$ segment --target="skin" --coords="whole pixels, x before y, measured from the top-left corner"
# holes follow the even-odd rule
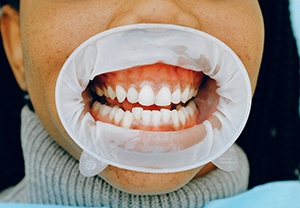
[[[13,71],[21,89],[28,92],[36,112],[48,132],[57,143],[78,160],[82,150],[75,144],[65,131],[58,117],[55,105],[55,83],[62,65],[75,48],[90,37],[102,31],[119,26],[137,23],[164,23],[181,25],[201,30],[214,36],[226,43],[239,56],[246,68],[251,81],[252,91],[254,93],[260,66],[263,48],[264,33],[262,16],[257,0],[234,0],[230,1],[208,0],[117,0],[106,1],[102,0],[76,1],[64,0],[60,1],[46,0],[21,0],[19,13],[7,5],[2,8],[1,29],[5,50]],[[177,173],[154,174],[135,172],[109,166],[99,175],[119,189],[132,193],[145,194],[153,194],[169,192],[178,189],[194,178],[202,176],[214,169],[214,165],[208,164],[200,172],[200,168]]]

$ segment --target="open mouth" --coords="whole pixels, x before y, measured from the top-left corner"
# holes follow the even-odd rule
[[[199,118],[199,110],[195,100],[200,90],[200,86],[205,85],[207,77],[202,72],[198,72],[171,65],[159,63],[148,65],[138,66],[119,71],[102,74],[97,76],[90,82],[89,86],[93,99],[93,103],[90,111],[93,117],[96,121],[100,121],[126,128],[153,131],[174,131],[188,128],[202,122]],[[211,115],[206,114],[200,118],[204,119]]]
[[[252,94],[248,75],[242,63],[234,52],[227,46],[219,40],[205,33],[189,28],[174,25],[158,24],[137,24],[115,28],[98,34],[81,44],[70,56],[66,61],[60,72],[57,82],[56,91],[56,104],[59,117],[67,133],[84,152],[100,163],[100,169],[87,175],[97,174],[109,164],[118,167],[137,171],[166,173],[186,170],[201,166],[218,158],[230,148],[241,132],[247,120],[250,110]],[[90,161],[83,156],[81,173],[91,171],[83,164]]]

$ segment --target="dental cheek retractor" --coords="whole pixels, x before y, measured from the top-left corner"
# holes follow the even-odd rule
[[[56,104],[59,116],[64,127],[70,136],[83,150],[80,160],[79,169],[84,176],[93,176],[101,172],[108,164],[125,169],[144,172],[162,173],[183,171],[199,167],[211,162],[221,169],[228,171],[234,170],[238,164],[238,160],[235,150],[231,147],[240,134],[246,123],[250,110],[252,94],[248,75],[241,61],[231,49],[219,40],[207,34],[197,30],[180,26],[163,24],[137,24],[115,28],[98,34],[86,41],[77,48],[66,61],[60,72],[56,86]],[[90,113],[91,103],[90,97],[86,90],[90,82],[98,75],[137,66],[147,65],[155,63],[162,63],[202,72],[216,83],[215,97],[216,107],[209,117],[199,124],[183,130],[157,132],[125,128],[95,120]],[[200,109],[203,103],[211,101],[195,97],[195,103]]]

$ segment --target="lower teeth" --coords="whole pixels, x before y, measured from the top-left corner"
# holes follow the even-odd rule
[[[124,110],[117,106],[111,107],[102,103],[95,101],[91,109],[91,113],[95,120],[106,122],[126,128],[137,128],[141,125],[145,128],[157,128],[158,131],[161,126],[172,126],[172,128],[176,130],[186,127],[189,120],[197,114],[197,109],[196,105],[194,101],[190,101],[187,106],[177,106],[177,108],[173,110],[164,109],[158,110],[145,110],[140,107],[135,107],[130,111]]]

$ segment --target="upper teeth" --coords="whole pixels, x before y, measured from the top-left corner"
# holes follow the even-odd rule
[[[181,102],[185,103],[193,97],[198,93],[198,89],[193,89],[188,86],[182,90],[178,87],[172,93],[169,86],[163,86],[159,89],[155,91],[150,84],[146,84],[141,87],[139,91],[138,91],[137,87],[133,86],[129,87],[126,91],[121,85],[117,85],[114,90],[113,87],[109,86],[102,89],[97,86],[93,88],[99,96],[105,96],[113,100],[115,98],[121,103],[127,98],[128,102],[133,103],[138,103],[144,106],[149,106],[153,105],[162,106],[167,106],[172,103],[177,104]]]

